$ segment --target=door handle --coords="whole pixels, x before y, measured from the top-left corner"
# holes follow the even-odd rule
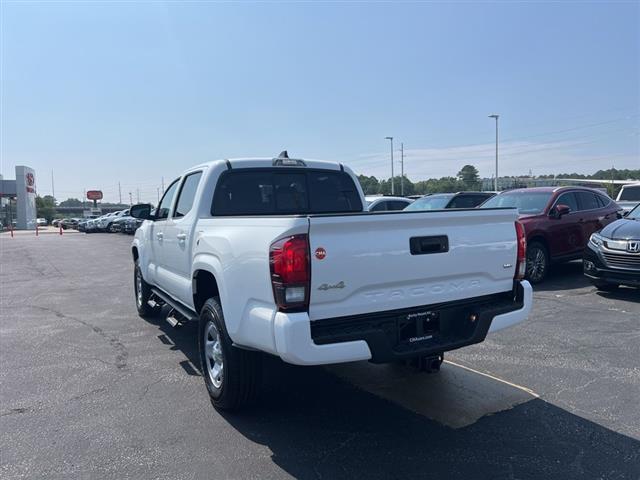
[[[187,235],[184,233],[180,233],[176,235],[176,236],[178,240],[182,241],[186,240]]]

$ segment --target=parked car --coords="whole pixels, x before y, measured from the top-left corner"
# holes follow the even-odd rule
[[[409,211],[428,210],[452,209],[459,208],[475,208],[481,204],[489,198],[493,197],[496,193],[486,192],[459,192],[455,193],[450,193],[434,194],[420,198],[416,200],[404,209]]]
[[[88,219],[84,224],[84,230],[87,234],[96,232],[97,230],[96,223],[98,219],[99,218],[94,218],[96,219]]]
[[[199,319],[198,348],[205,384],[215,406],[225,409],[238,408],[256,392],[262,367],[261,352],[267,352],[296,365],[315,365],[367,360],[380,363],[411,359],[423,368],[438,370],[444,352],[483,341],[487,333],[518,323],[528,317],[532,302],[532,287],[521,279],[525,272],[525,237],[515,209],[467,210],[440,212],[402,211],[392,215],[368,214],[356,174],[340,163],[289,159],[284,151],[278,158],[213,161],[188,170],[168,186],[154,216],[149,205],[134,205],[130,215],[145,220],[135,235],[131,249],[134,266],[134,296],[139,315],[155,315],[164,302],[175,312],[166,319],[173,325],[187,319]]]
[[[62,226],[62,229],[76,229],[78,224],[78,222],[82,219],[76,218],[65,218],[58,224]]]
[[[48,222],[47,222],[46,218],[37,218],[36,221],[37,226],[47,226]]]
[[[640,203],[640,182],[636,183],[623,185],[617,196],[616,201],[620,207],[622,207],[624,211],[630,211]]]
[[[544,280],[551,264],[581,258],[585,247],[591,235],[617,219],[622,209],[609,197],[593,189],[585,187],[538,187],[534,188],[512,190],[500,193],[486,201],[480,208],[515,207],[519,212],[519,220],[524,226],[527,238],[527,267],[526,278],[532,283],[538,283]]]
[[[367,210],[371,212],[380,211],[390,211],[403,210],[407,206],[413,202],[413,200],[403,197],[385,196],[365,196],[365,202]]]
[[[640,287],[640,203],[621,219],[611,223],[599,232],[592,234],[584,252],[583,263],[584,273],[599,290],[611,291],[617,289],[621,285]]]
[[[129,216],[129,209],[109,213],[101,217],[97,223],[98,230],[105,232],[111,233],[115,233],[115,230],[113,229],[113,225],[116,220],[124,216]]]
[[[124,226],[128,220],[132,218],[128,214],[128,210],[126,215],[122,215],[115,218],[115,220],[112,220],[111,224],[108,230],[111,233],[116,233],[123,232]]]

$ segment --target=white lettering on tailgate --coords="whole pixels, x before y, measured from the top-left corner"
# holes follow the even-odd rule
[[[423,287],[414,287],[403,289],[396,288],[388,290],[380,290],[364,293],[365,298],[372,302],[378,302],[390,300],[401,300],[407,298],[411,298],[442,294],[446,293],[467,291],[477,288],[482,284],[478,279],[472,279],[470,280],[461,280],[449,282],[433,284]]]

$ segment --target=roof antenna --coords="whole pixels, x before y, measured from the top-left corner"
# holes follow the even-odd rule
[[[289,158],[288,153],[285,149],[284,151],[283,151],[279,154],[278,158]]]

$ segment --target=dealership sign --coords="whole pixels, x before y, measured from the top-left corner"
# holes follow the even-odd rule
[[[87,199],[92,200],[100,200],[104,197],[102,191],[96,190],[90,190],[86,192]]]
[[[27,172],[25,176],[26,191],[29,193],[35,193],[35,180],[34,173],[32,172]]]

